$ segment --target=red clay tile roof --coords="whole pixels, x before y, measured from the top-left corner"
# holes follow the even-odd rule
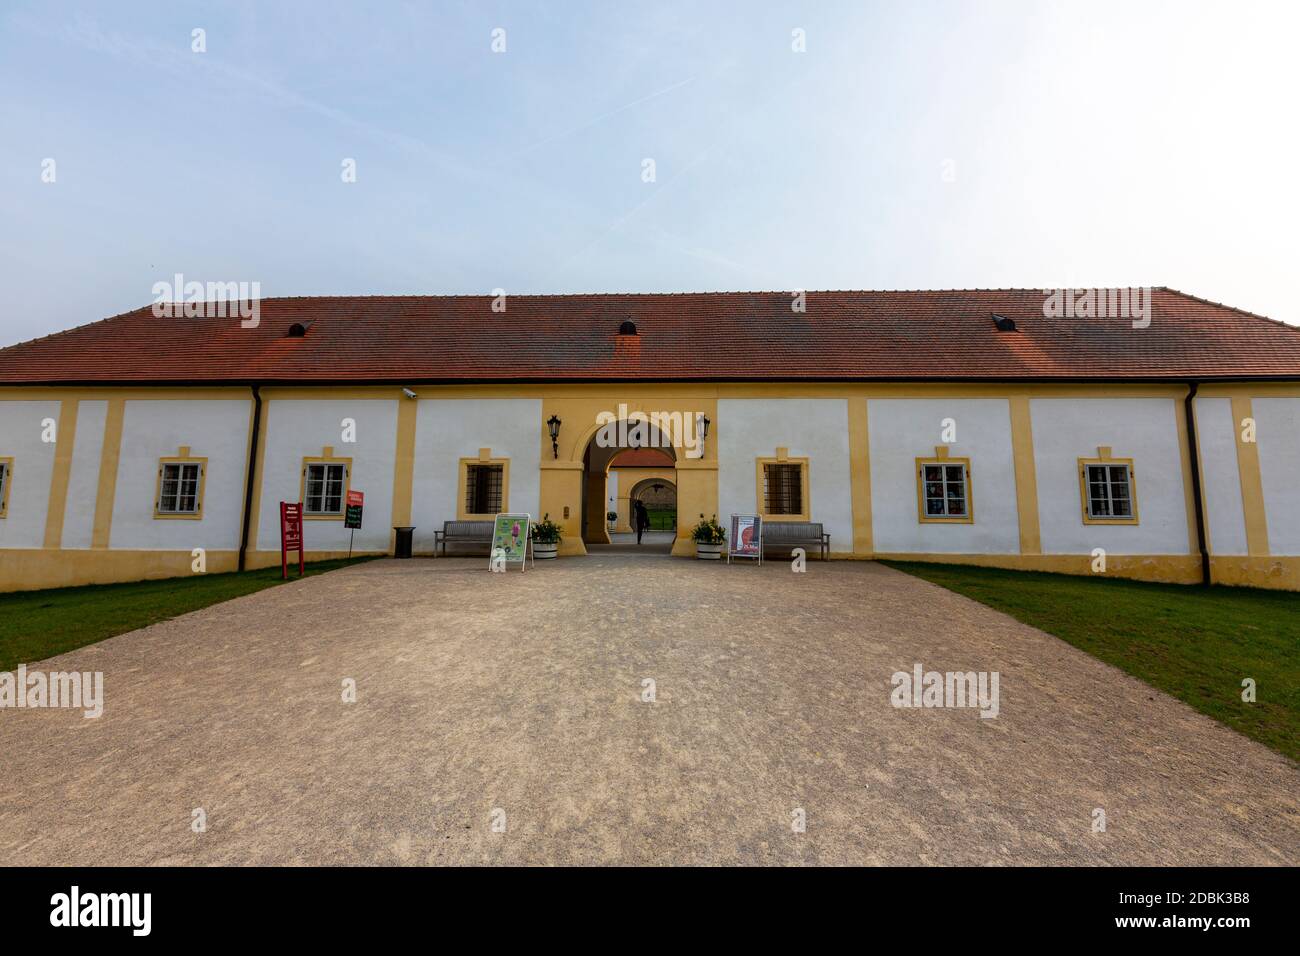
[[[644,449],[632,449],[618,453],[611,461],[609,467],[631,467],[644,468],[675,467],[675,460],[665,452],[654,449],[646,448]]]
[[[488,296],[339,297],[261,299],[259,328],[242,329],[238,319],[155,318],[147,307],[0,351],[0,383],[237,383],[534,381],[979,380],[1168,380],[1300,377],[1300,329],[1168,289],[1156,289],[1150,328],[1134,330],[1129,320],[1044,318],[1042,290],[809,292],[806,313],[792,312],[789,292],[509,296],[505,313],[494,313]],[[1019,331],[998,333],[990,316],[995,313],[1015,319]],[[285,337],[291,323],[313,321],[304,338]],[[616,335],[621,322],[631,319],[640,329],[636,337]]]

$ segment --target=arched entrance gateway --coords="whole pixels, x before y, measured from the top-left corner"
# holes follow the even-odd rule
[[[650,470],[624,464],[624,460],[637,452],[624,452],[611,464],[610,485],[610,496],[618,500],[616,532],[634,531],[632,517],[637,503],[642,504],[647,510],[651,520],[651,530],[676,532],[676,486],[671,469],[665,476],[638,477],[639,473]]]
[[[712,515],[717,509],[717,459],[707,441],[707,428],[716,413],[716,398],[688,398],[666,392],[662,398],[604,400],[574,394],[546,402],[543,410],[547,428],[541,476],[541,511],[562,525],[561,554],[585,554],[589,546],[597,548],[628,544],[636,548],[632,522],[634,501],[642,499],[651,513],[653,532],[644,551],[688,555],[695,553],[688,531],[698,519],[697,511]]]
[[[677,451],[673,446],[671,436],[648,422],[621,420],[597,431],[588,443],[584,456],[584,489],[582,515],[582,541],[589,546],[598,547],[615,543],[633,543],[635,539],[625,537],[632,534],[635,526],[634,508],[637,500],[643,500],[648,507],[652,498],[672,503],[673,523],[665,523],[664,508],[657,508],[654,523],[662,526],[649,543],[653,550],[668,550],[673,540],[662,532],[675,532],[676,478]],[[664,494],[671,487],[671,495]]]

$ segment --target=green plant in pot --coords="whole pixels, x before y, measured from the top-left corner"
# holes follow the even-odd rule
[[[726,531],[717,521],[715,515],[707,520],[701,512],[700,520],[692,529],[690,535],[692,539],[696,544],[696,553],[697,559],[706,560],[719,560],[725,543]]]
[[[531,531],[532,546],[535,559],[552,559],[557,556],[559,544],[562,540],[561,527],[549,519],[549,513],[546,513],[542,520],[533,524]]]

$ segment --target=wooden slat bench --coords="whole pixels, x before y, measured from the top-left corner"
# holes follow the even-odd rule
[[[830,535],[824,532],[822,522],[802,522],[772,521],[764,520],[762,530],[762,537],[764,553],[770,548],[778,550],[791,550],[796,547],[803,547],[808,550],[817,549],[822,560],[828,560]]]
[[[494,521],[474,520],[446,520],[441,531],[435,530],[435,557],[440,544],[442,553],[445,557],[447,544],[480,545],[490,549],[494,527]]]

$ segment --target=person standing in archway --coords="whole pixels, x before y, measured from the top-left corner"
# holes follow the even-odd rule
[[[636,499],[634,511],[637,540],[639,546],[642,542],[642,533],[650,526],[650,520],[648,512],[644,504],[640,499]]]

